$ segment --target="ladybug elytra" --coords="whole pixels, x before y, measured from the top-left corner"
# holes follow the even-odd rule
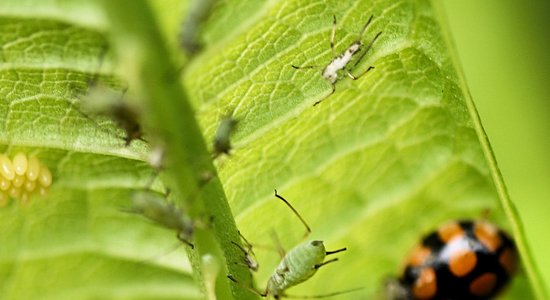
[[[407,260],[405,270],[398,280],[391,282],[388,286],[390,298],[394,300],[464,300],[469,299],[474,300],[491,299],[497,295],[509,281],[515,272],[519,260],[514,242],[508,235],[494,225],[484,221],[463,220],[448,223],[423,238],[421,243],[412,251]]]

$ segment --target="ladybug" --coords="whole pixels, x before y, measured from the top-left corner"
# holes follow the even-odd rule
[[[389,298],[393,300],[470,300],[492,299],[506,286],[515,272],[518,262],[518,254],[513,240],[505,233],[494,225],[484,221],[462,220],[448,223],[423,238],[420,245],[413,249],[406,262],[406,266],[402,275],[399,279],[392,281],[387,286]]]

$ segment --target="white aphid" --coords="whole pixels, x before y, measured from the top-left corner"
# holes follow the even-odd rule
[[[322,77],[332,85],[332,89],[331,93],[322,99],[314,103],[314,106],[318,104],[335,92],[335,84],[339,78],[338,76],[338,72],[343,70],[346,74],[349,77],[354,81],[375,67],[370,66],[366,71],[356,77],[346,68],[356,53],[360,53],[364,45],[361,39],[369,24],[371,23],[373,17],[372,15],[363,27],[356,40],[343,52],[339,55],[336,55],[334,47],[335,43],[336,21],[336,17],[333,15],[333,27],[330,42],[333,58],[324,68],[321,73]],[[376,35],[367,46],[365,50],[359,57],[353,66],[355,67],[361,60],[381,34],[383,32],[378,32]],[[318,66],[298,66],[292,65],[293,68],[298,69],[309,69],[318,68]]]

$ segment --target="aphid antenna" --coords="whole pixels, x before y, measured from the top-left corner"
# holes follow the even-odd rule
[[[348,249],[345,247],[343,248],[332,251],[327,251],[326,254],[327,255],[335,254],[341,252],[345,251]]]
[[[338,258],[335,258],[324,262],[320,264],[318,264],[314,266],[315,269],[319,269],[321,267],[330,263],[338,261]]]
[[[304,225],[306,228],[306,232],[305,236],[308,236],[311,232],[311,230],[309,226],[306,222],[294,207],[284,198],[278,194],[276,188],[275,191],[275,196],[281,200],[291,209]]]
[[[291,295],[285,294],[284,296],[285,298],[300,299],[312,299],[325,298],[332,297],[337,295],[349,293],[354,292],[365,289],[364,287],[359,287],[361,288],[355,288],[347,290],[330,293],[317,295],[308,295],[304,296],[296,295]]]
[[[376,35],[362,52],[353,65],[353,67],[356,67],[369,50],[371,49],[374,43],[379,37],[382,33],[382,31],[381,31],[376,34]],[[370,66],[365,72],[358,76],[357,77],[357,78],[360,77],[375,67]]]
[[[237,280],[231,275],[227,275],[228,280],[229,279],[236,284],[257,295],[261,297],[267,297],[267,292],[263,292],[263,293],[253,288],[242,283]]]

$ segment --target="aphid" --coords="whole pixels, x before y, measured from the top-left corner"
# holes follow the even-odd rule
[[[182,23],[180,35],[180,44],[183,50],[190,56],[197,54],[203,47],[199,36],[205,20],[207,19],[216,0],[194,0],[191,4],[187,14]]]
[[[386,287],[388,298],[392,300],[462,300],[469,299],[473,300],[492,299],[503,290],[514,274],[518,263],[518,256],[513,240],[509,236],[492,224],[482,221],[463,220],[448,223],[423,238],[421,244],[414,249],[408,258],[405,270],[400,278],[389,282]]]
[[[343,52],[339,55],[336,55],[335,48],[336,18],[333,14],[333,26],[330,39],[330,45],[332,52],[333,59],[331,60],[329,64],[324,67],[321,73],[322,77],[330,83],[332,87],[331,93],[320,100],[314,103],[314,107],[335,92],[335,83],[339,80],[338,71],[343,70],[350,79],[356,80],[375,67],[370,66],[366,71],[356,77],[346,68],[354,56],[361,51],[364,45],[361,39],[367,28],[373,19],[372,15],[363,27],[356,40]],[[383,32],[378,32],[355,62],[353,66],[354,67],[359,63],[381,34]],[[307,66],[298,66],[292,65],[293,68],[298,69],[317,69],[322,67],[317,65]]]
[[[47,190],[52,183],[52,174],[48,167],[42,164],[36,156],[27,157],[24,153],[18,152],[11,161],[5,154],[0,154],[0,207],[7,205],[10,198],[18,200],[21,205],[26,205],[30,201],[32,194],[37,192],[43,196],[47,193]]]
[[[255,253],[253,251],[252,246],[244,236],[239,232],[239,234],[244,243],[245,243],[246,249],[237,243],[233,241],[230,241],[243,252],[244,258],[244,265],[253,271],[258,271],[259,267],[259,265],[256,259]]]
[[[124,140],[126,146],[130,145],[133,140],[140,140],[145,141],[143,137],[143,133],[141,125],[138,119],[139,115],[136,111],[129,106],[125,104],[121,101],[114,104],[110,113],[112,117],[120,128],[124,130],[125,134]]]
[[[114,121],[118,127],[122,129],[125,133],[124,140],[126,146],[130,145],[132,141],[137,140],[145,141],[143,137],[144,134],[139,120],[140,114],[137,109],[131,106],[123,99],[125,91],[121,94],[103,86],[99,86],[93,82],[90,84],[93,86],[89,92],[85,97],[82,97],[82,107],[85,113],[89,113],[103,115],[108,117]]]
[[[90,78],[88,82],[88,93],[80,97],[81,102],[79,111],[85,117],[93,121],[89,114],[102,115],[107,117],[114,121],[117,126],[124,131],[125,135],[123,138],[126,146],[130,145],[133,140],[140,140],[144,141],[142,128],[140,122],[141,111],[135,106],[130,104],[125,97],[129,88],[116,82],[117,90],[111,87],[115,85],[112,79],[106,84],[100,80],[100,70],[106,58],[109,49],[106,45],[101,51],[98,58],[99,62],[97,69],[94,73],[95,75]],[[97,126],[101,128],[97,122]]]
[[[220,123],[215,136],[213,140],[213,153],[214,159],[223,153],[228,155],[231,149],[231,145],[230,138],[234,130],[237,125],[237,120],[230,117],[224,117],[220,122]]]
[[[163,227],[177,231],[177,239],[193,248],[195,247],[191,242],[194,226],[193,220],[186,215],[181,209],[172,203],[168,202],[164,195],[151,191],[141,191],[134,193],[132,198],[133,202],[133,206],[129,211],[131,212],[140,214],[151,221]]]
[[[228,275],[230,280],[242,286],[248,290],[262,297],[267,297],[271,296],[275,299],[280,299],[284,297],[291,297],[284,292],[289,288],[309,279],[323,266],[338,260],[338,258],[331,259],[325,261],[326,256],[348,250],[344,248],[332,251],[326,251],[323,241],[317,240],[305,242],[294,247],[284,256],[273,274],[270,278],[264,291],[258,291],[250,287],[243,285],[232,276]],[[292,207],[288,201],[278,194],[275,189],[275,196],[284,202],[299,218],[306,228],[306,235],[312,232],[305,221],[296,210]],[[308,298],[316,298],[332,296],[346,292],[354,291],[356,289],[329,294],[305,297]]]

